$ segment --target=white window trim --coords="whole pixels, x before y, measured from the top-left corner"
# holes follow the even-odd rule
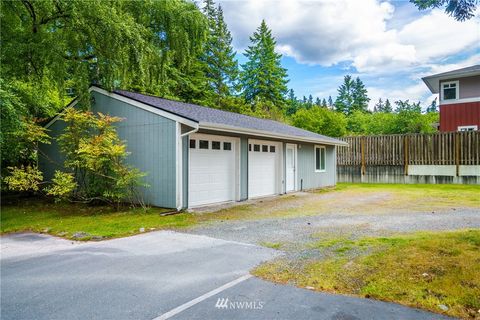
[[[315,172],[326,172],[326,166],[327,168],[326,159],[326,147],[324,146],[317,146],[317,144],[314,148],[314,168]],[[325,154],[324,161],[324,165],[325,169],[317,169],[316,166],[316,156],[317,152],[315,151],[318,149],[324,149],[324,156]],[[321,155],[321,150],[320,152],[320,157]],[[321,161],[320,163],[320,168],[321,166]]]
[[[455,81],[441,82],[440,85],[440,89],[441,101],[455,101],[459,100],[459,81],[457,80]],[[446,84],[454,84],[452,83],[456,84],[456,88],[455,86],[456,92],[456,98],[454,99],[449,99],[445,100],[444,97],[444,90],[443,86]]]
[[[457,130],[459,131],[463,131],[465,132],[469,130],[461,130],[464,129],[473,129],[473,131],[477,131],[478,130],[478,126],[476,125],[468,125],[464,126],[458,126]]]

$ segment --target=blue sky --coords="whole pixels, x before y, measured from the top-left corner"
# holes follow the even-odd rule
[[[345,74],[349,74],[360,77],[366,85],[371,99],[371,106],[380,98],[388,98],[392,101],[399,99],[428,103],[435,98],[421,80],[422,76],[438,73],[480,63],[480,13],[467,22],[457,22],[439,9],[422,11],[418,11],[414,5],[407,1],[349,0],[308,0],[304,1],[286,0],[221,0],[225,18],[234,39],[234,45],[240,62],[244,61],[242,53],[249,42],[248,38],[264,18],[277,40],[277,51],[283,54],[282,64],[289,70],[289,87],[294,89],[297,96],[302,97],[311,94],[315,97],[326,98],[330,95],[334,98]]]

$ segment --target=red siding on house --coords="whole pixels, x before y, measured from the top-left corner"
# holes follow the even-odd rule
[[[457,131],[458,126],[477,125],[480,130],[480,102],[470,102],[468,103],[460,103],[454,104],[440,105],[440,131],[444,132],[451,131]]]

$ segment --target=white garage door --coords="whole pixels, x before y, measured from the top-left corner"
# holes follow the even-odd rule
[[[193,134],[195,135],[190,136],[189,147],[189,203],[190,207],[228,201],[235,200],[236,191],[236,176],[237,168],[236,153],[237,139],[222,136]]]
[[[248,192],[249,198],[273,195],[279,193],[279,178],[281,174],[280,169],[280,144],[276,142],[260,140],[249,140],[248,175]]]

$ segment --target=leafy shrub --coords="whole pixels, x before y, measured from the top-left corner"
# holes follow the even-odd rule
[[[53,196],[58,200],[64,199],[68,199],[72,194],[77,187],[77,183],[75,182],[75,178],[73,174],[69,173],[63,172],[56,170],[54,176],[52,180],[52,185],[46,189],[47,194]]]
[[[89,202],[96,201],[101,201],[118,207],[121,202],[126,201],[143,204],[137,188],[147,186],[140,181],[144,174],[137,169],[126,164],[125,160],[128,154],[125,143],[119,138],[114,124],[119,122],[123,119],[99,113],[96,115],[91,112],[83,112],[69,107],[64,113],[61,119],[68,124],[58,139],[60,150],[65,155],[64,168],[68,173],[56,173],[49,194],[61,198],[71,198],[77,201]]]
[[[38,191],[43,178],[41,171],[39,171],[37,167],[29,166],[31,165],[26,166],[22,166],[18,167],[8,167],[10,175],[4,178],[4,181],[7,186],[9,190],[22,192],[29,191]]]

